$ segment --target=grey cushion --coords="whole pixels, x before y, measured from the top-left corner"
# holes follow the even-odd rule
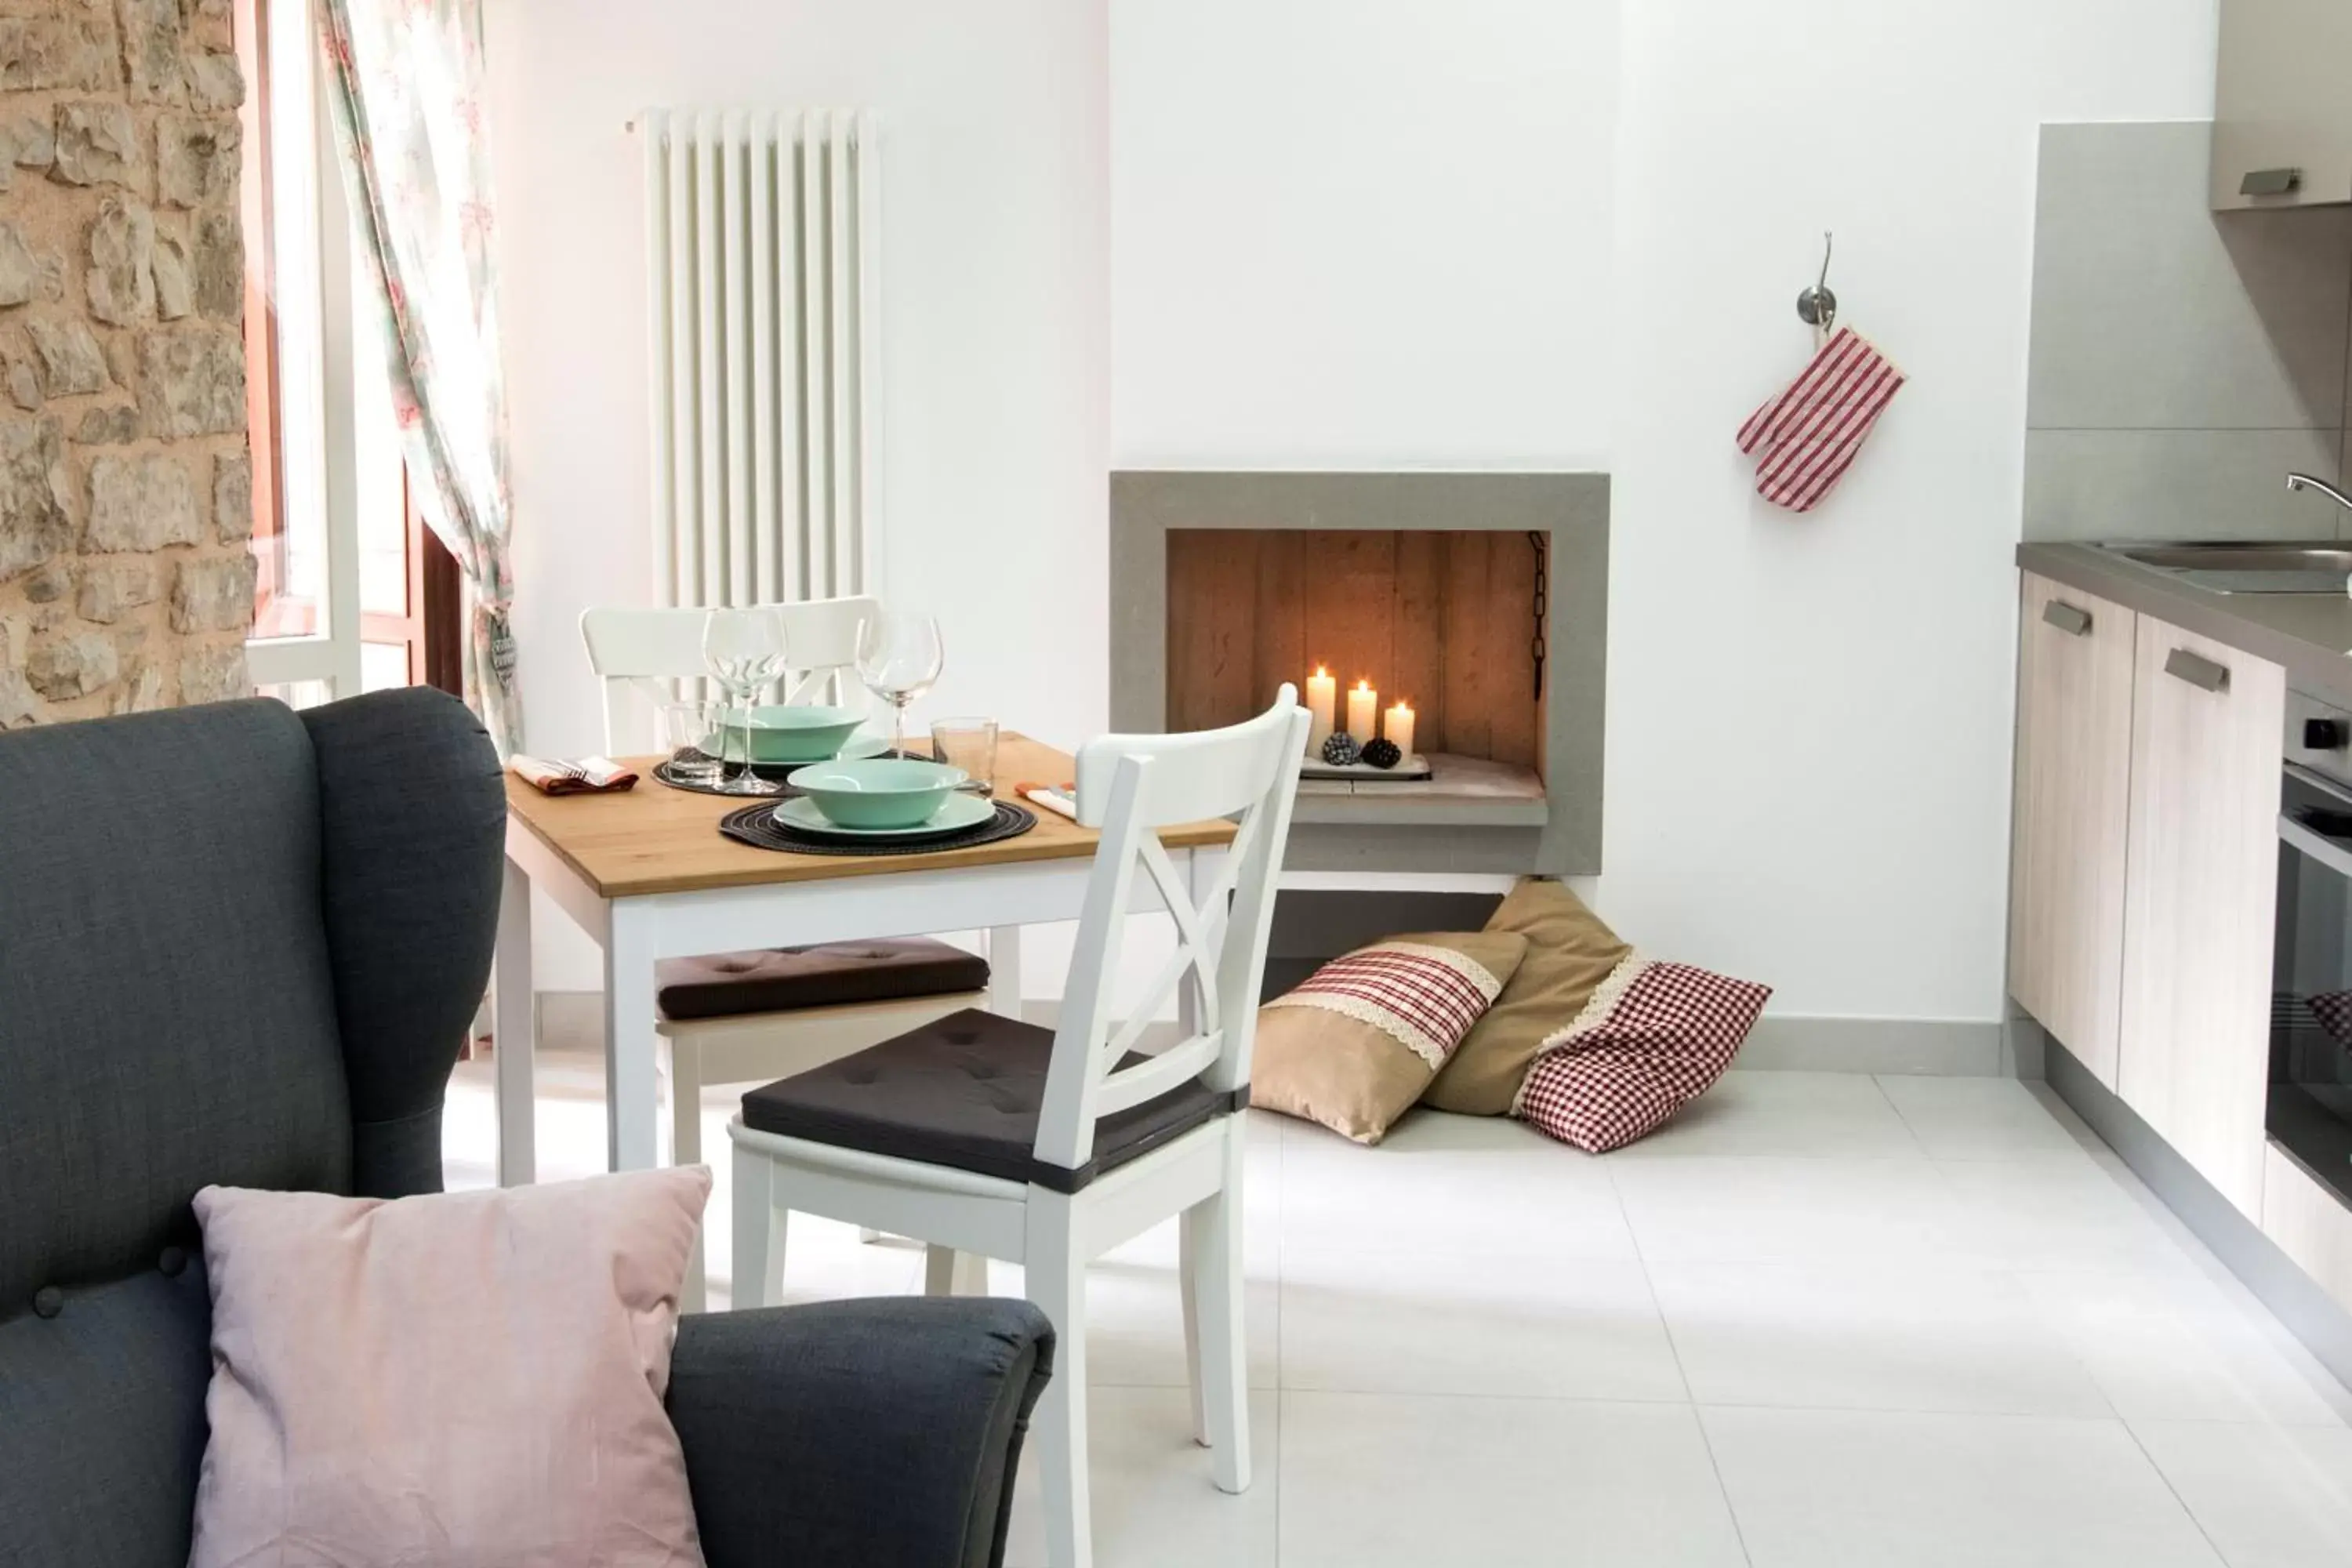
[[[1195,1080],[1097,1121],[1092,1158],[1076,1170],[1048,1163],[1033,1153],[1054,1046],[1053,1031],[978,1009],[965,1009],[925,1024],[875,1047],[749,1092],[742,1099],[742,1121],[751,1129],[846,1149],[936,1164],[1072,1194],[1213,1118],[1246,1106],[1248,1093],[1214,1090]],[[1137,1065],[1147,1059],[1131,1052],[1118,1066]]]

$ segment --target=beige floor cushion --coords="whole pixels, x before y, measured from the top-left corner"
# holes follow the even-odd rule
[[[1520,882],[1490,919],[1486,931],[1516,933],[1527,939],[1526,955],[1493,1005],[1480,1017],[1422,1095],[1423,1104],[1464,1114],[1509,1115],[1528,1069],[1549,1038],[1572,1025],[1600,984],[1633,951],[1559,881],[1531,879]]]
[[[1527,939],[1513,931],[1423,933],[1388,939],[1327,963],[1297,989],[1261,1008],[1253,1058],[1251,1102],[1255,1106],[1319,1123],[1360,1143],[1377,1143],[1422,1091],[1507,983],[1528,950]]]

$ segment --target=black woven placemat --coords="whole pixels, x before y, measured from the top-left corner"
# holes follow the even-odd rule
[[[667,759],[655,764],[651,776],[666,786],[686,792],[725,796],[732,793],[718,788],[715,784],[684,780],[675,775]],[[782,785],[790,773],[813,763],[794,763],[783,764],[752,764],[752,773],[764,780]],[[801,792],[787,785],[780,794],[756,797],[772,802],[799,796]],[[915,760],[931,760],[920,753],[903,753],[886,751],[877,754],[877,758],[903,756]],[[740,764],[730,763],[727,766],[730,772]]]
[[[940,836],[913,838],[875,838],[822,836],[781,825],[773,816],[773,797],[729,813],[719,825],[726,836],[755,847],[800,854],[842,856],[871,856],[923,854],[982,846],[1019,837],[1035,826],[1036,816],[1029,808],[1006,801],[995,801],[993,816],[969,828]]]

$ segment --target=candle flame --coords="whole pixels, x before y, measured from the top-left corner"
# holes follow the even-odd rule
[[[1328,668],[1319,663],[1315,669],[1315,679],[1328,679]]]
[[[1356,691],[1370,691],[1368,679],[1360,679]]]

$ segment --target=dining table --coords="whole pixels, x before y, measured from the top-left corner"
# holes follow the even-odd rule
[[[1078,919],[1092,872],[1098,833],[1034,805],[1035,826],[1019,836],[971,847],[850,854],[804,854],[751,847],[722,834],[721,819],[754,800],[672,789],[653,778],[656,757],[620,759],[641,776],[629,791],[549,795],[509,772],[506,780],[509,814],[495,973],[494,1054],[500,1184],[523,1184],[535,1179],[533,889],[540,891],[599,945],[603,956],[608,1168],[646,1169],[659,1163],[660,1079],[655,967],[664,960],[737,951],[969,931],[986,931],[990,1010],[1020,1017],[1022,928]],[[1206,897],[1236,829],[1225,820],[1162,827],[1159,836],[1197,899]],[[1046,743],[1010,731],[999,740],[993,790],[1006,800],[1020,782],[1064,784],[1075,777],[1075,759]],[[1135,910],[1159,910],[1149,879],[1135,878]]]

